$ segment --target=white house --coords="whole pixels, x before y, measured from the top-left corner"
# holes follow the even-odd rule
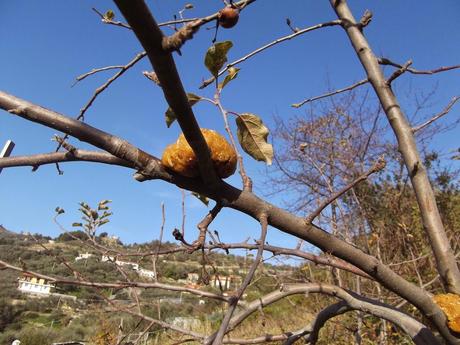
[[[80,253],[75,259],[75,261],[79,261],[82,260],[87,259],[93,256],[93,254],[87,252],[85,253]]]
[[[42,278],[38,278],[28,273],[24,273],[23,276],[18,278],[18,290],[25,293],[45,295],[50,295],[51,290],[55,286]]]
[[[234,275],[224,276],[220,276],[212,275],[210,279],[210,285],[213,287],[218,288],[222,287],[225,291],[226,290],[233,288],[237,288],[242,282],[242,278],[240,276]]]
[[[112,256],[110,256],[102,255],[101,260],[103,262],[112,262],[119,266],[131,266],[132,269],[137,271],[138,269],[139,271],[139,265],[136,263],[121,261]]]
[[[155,277],[155,272],[150,270],[146,270],[146,269],[141,268],[137,271],[140,276],[150,279],[154,279]]]
[[[187,282],[190,283],[197,283],[199,280],[199,274],[197,273],[187,273]]]

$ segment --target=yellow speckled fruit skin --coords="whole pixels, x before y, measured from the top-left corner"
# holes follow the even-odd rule
[[[445,313],[448,320],[448,326],[451,330],[455,332],[460,333],[460,296],[452,293],[444,294],[434,295],[433,299],[443,311]]]
[[[167,168],[182,176],[191,177],[195,177],[199,176],[198,161],[191,147],[190,147],[183,134],[181,134],[176,142],[166,147],[163,153],[162,160],[162,164]],[[210,149],[211,157],[214,167],[217,173],[221,178],[225,178],[231,176],[236,170],[237,157],[235,151],[222,135],[213,130],[207,129],[201,129],[203,135]]]

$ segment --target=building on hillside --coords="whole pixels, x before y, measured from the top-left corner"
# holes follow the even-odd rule
[[[213,287],[218,288],[222,288],[223,290],[227,290],[239,287],[240,286],[242,282],[242,278],[240,276],[236,275],[221,276],[213,275],[210,279],[210,285]]]
[[[118,266],[126,266],[130,267],[135,271],[137,272],[139,276],[150,279],[154,279],[155,277],[155,272],[147,269],[140,268],[138,263],[128,262],[119,260],[115,257],[111,256],[102,255],[101,260],[103,262],[112,262],[116,264]]]
[[[51,291],[54,287],[54,285],[42,278],[35,277],[35,276],[24,272],[23,276],[18,278],[18,290],[25,293],[43,295],[50,295]]]
[[[141,268],[137,270],[139,276],[144,277],[150,279],[154,279],[155,277],[155,272],[150,270],[146,270],[146,269]]]
[[[201,329],[199,328],[203,326],[201,322],[198,318],[194,317],[176,317],[174,318],[167,321],[169,321],[175,326],[183,328],[183,329],[192,330]]]
[[[136,263],[123,261],[119,260],[115,257],[111,256],[102,255],[101,260],[103,262],[112,262],[119,266],[129,266],[134,270],[139,270],[139,265]]]
[[[87,252],[85,253],[79,253],[79,254],[76,258],[75,256],[75,261],[79,261],[82,260],[87,259],[93,256],[93,254]]]
[[[199,280],[199,274],[197,273],[187,273],[187,279],[186,279],[188,283],[197,283]]]

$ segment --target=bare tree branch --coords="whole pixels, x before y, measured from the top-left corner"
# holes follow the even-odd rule
[[[242,284],[239,288],[235,296],[231,300],[227,311],[225,315],[219,328],[218,332],[210,336],[206,340],[205,344],[211,344],[211,340],[213,345],[220,345],[225,335],[228,331],[232,316],[235,311],[239,301],[252,280],[257,269],[261,261],[264,249],[265,241],[267,233],[268,224],[267,215],[266,213],[262,213],[260,217],[261,229],[261,234],[258,245],[259,246],[258,251],[253,263]]]
[[[321,203],[317,209],[311,214],[307,218],[307,222],[310,223],[329,205],[338,198],[351,189],[359,183],[365,180],[372,174],[381,171],[385,166],[385,162],[384,157],[380,157],[378,161],[374,163],[374,165],[367,171],[359,176],[353,181],[344,187],[340,190],[333,194]]]
[[[412,128],[412,132],[415,133],[419,131],[428,126],[440,118],[449,113],[451,109],[460,98],[460,96],[456,96],[452,98],[452,99],[446,107],[441,112],[437,114],[427,121],[422,124],[419,125]]]
[[[291,34],[277,39],[249,53],[241,58],[234,61],[226,65],[218,74],[219,77],[224,73],[230,68],[243,62],[255,55],[273,46],[283,42],[287,40],[290,40],[302,34],[322,28],[326,27],[339,25],[341,24],[340,20],[332,21],[315,25],[295,32]],[[205,87],[212,83],[216,78],[212,77],[202,82],[200,89],[206,88]]]
[[[394,80],[400,76],[405,73],[412,64],[413,63],[412,60],[408,60],[404,65],[393,73],[386,81],[388,85],[392,85],[391,84]]]
[[[79,121],[67,117],[60,114],[20,99],[1,91],[0,92],[0,108],[7,110],[10,113],[24,118],[30,121],[42,124],[55,129],[91,144],[112,154],[112,155],[129,162],[135,167],[155,176],[162,176],[163,178],[170,176],[163,168],[160,161],[158,159],[135,147],[126,141],[120,138],[107,133]]]
[[[90,151],[78,149],[70,152],[56,152],[32,155],[0,158],[0,168],[16,167],[23,166],[32,166],[35,170],[41,165],[64,162],[83,161],[101,163],[122,166],[132,168],[134,168],[133,164],[110,154],[106,152]]]
[[[94,74],[105,71],[115,69],[121,69],[125,66],[123,65],[115,65],[111,66],[107,66],[99,68],[92,69],[92,70],[81,75],[76,77],[76,81],[75,82],[72,86],[73,86],[78,82]]]
[[[318,265],[328,266],[344,270],[367,279],[373,279],[373,278],[361,270],[347,262],[328,254],[326,255],[317,255],[300,250],[299,248],[293,249],[286,248],[265,244],[263,249],[270,252],[275,256],[285,255],[288,256],[296,257],[308,260]],[[171,248],[166,248],[162,249],[157,247],[155,250],[146,252],[124,252],[111,248],[106,247],[92,240],[90,244],[93,249],[100,251],[101,250],[107,254],[113,254],[119,257],[144,257],[186,252],[190,252],[190,246],[186,246]],[[220,249],[227,251],[233,249],[259,250],[259,245],[245,242],[237,243],[220,243],[204,245],[202,249],[209,251]],[[201,229],[210,219],[212,215],[208,214],[198,226]],[[89,244],[78,238],[74,238],[84,244]],[[195,250],[195,247],[192,243],[191,247]]]
[[[96,8],[92,8],[92,10],[100,16],[101,20],[103,23],[121,27],[131,30],[131,27],[128,25],[119,21],[115,21],[111,19],[108,18],[98,10]]]
[[[249,303],[246,308],[235,315],[232,319],[229,326],[228,331],[233,330],[247,318],[261,307],[265,307],[274,303],[286,297],[298,294],[315,293],[326,294],[330,296],[340,298],[343,302],[336,304],[328,310],[320,312],[310,325],[303,332],[310,333],[309,338],[310,343],[314,344],[316,342],[319,330],[329,318],[350,310],[359,310],[387,320],[402,328],[404,332],[410,336],[416,344],[425,345],[439,343],[429,328],[406,314],[394,308],[379,301],[360,296],[352,292],[333,285],[317,283],[310,283],[308,284],[290,284],[282,286],[280,290],[274,291],[260,298]]]
[[[88,287],[99,288],[133,288],[133,287],[146,289],[150,288],[154,288],[171,291],[182,292],[187,292],[196,296],[209,298],[228,303],[232,303],[232,298],[202,290],[180,286],[173,285],[156,282],[145,283],[143,282],[127,282],[129,281],[122,282],[110,283],[89,281],[82,278],[78,280],[55,277],[28,270],[11,264],[4,261],[0,260],[0,268],[7,268],[19,272],[27,273],[37,277],[45,279],[55,284],[66,285],[71,285]]]
[[[361,80],[356,83],[344,88],[335,90],[325,94],[306,99],[298,103],[295,103],[291,105],[292,107],[297,108],[301,107],[302,106],[307,103],[332,96],[338,94],[355,89],[356,88],[369,82],[369,80],[368,79],[365,79]]]
[[[426,231],[428,235],[441,277],[447,291],[460,294],[460,273],[442,223],[432,188],[418,151],[411,127],[401,109],[396,98],[391,89],[387,85],[382,71],[367,41],[359,27],[345,0],[330,0],[331,5],[343,23],[343,28],[347,34],[368,76],[370,82],[381,103],[398,141],[399,148],[410,176]],[[458,339],[452,336],[445,324],[438,317],[443,318],[440,311],[433,314],[434,323],[445,339],[451,343],[460,343]]]
[[[93,103],[100,93],[107,89],[113,82],[121,76],[129,69],[146,56],[146,52],[141,52],[136,55],[132,60],[125,65],[121,67],[119,71],[109,79],[102,85],[96,89],[93,95],[84,107],[80,111],[79,115],[77,116],[77,120],[83,120],[86,112]],[[77,79],[81,77],[77,77]]]
[[[455,69],[459,69],[460,65],[454,65],[452,66],[445,66],[430,70],[418,70],[410,67],[406,69],[406,71],[413,74],[417,74],[430,75],[443,72],[448,71]],[[377,60],[379,64],[384,65],[389,65],[400,69],[404,67],[404,65],[399,64],[392,61],[387,58],[378,58]]]
[[[221,201],[224,207],[229,207],[244,213],[256,219],[260,217],[260,210],[267,210],[269,224],[282,231],[309,242],[324,251],[351,263],[381,283],[385,287],[394,292],[414,305],[440,329],[447,332],[445,315],[431,299],[428,293],[416,286],[406,281],[374,257],[366,254],[357,248],[334,236],[314,225],[308,225],[305,220],[260,199],[252,193],[240,190],[220,180],[217,190],[202,182],[198,179],[190,179],[166,172],[158,159],[135,147],[126,141],[78,121],[12,96],[0,91],[0,108],[31,121],[59,130],[107,151],[120,158],[128,161],[142,171],[134,176],[139,181],[146,181],[150,179],[162,179],[179,187],[194,191],[217,201]]]
[[[199,165],[201,176],[207,184],[214,188],[217,185],[219,180],[212,163],[208,147],[193,113],[175,65],[171,52],[164,49],[163,43],[165,37],[156,22],[143,0],[115,0],[115,2],[133,30],[146,52],[161,85],[165,98],[177,117],[178,122],[187,140],[197,157]]]
[[[197,29],[201,26],[205,24],[218,18],[219,12],[210,15],[202,18],[184,18],[172,20],[160,23],[158,23],[158,27],[174,25],[184,23],[189,23],[194,22],[193,24]],[[103,23],[123,27],[127,29],[132,30],[132,28],[127,24],[109,19],[103,14],[95,8],[91,9],[98,14],[101,19]],[[238,2],[234,3],[234,7],[235,6],[242,10],[248,5],[257,0],[243,0]]]
[[[202,248],[204,246],[206,238],[206,233],[208,230],[209,226],[216,217],[221,210],[222,208],[222,204],[220,203],[216,203],[216,204],[213,208],[200,223],[198,223],[197,227],[199,231],[199,236],[197,240],[192,244],[192,247],[197,248],[195,249]]]

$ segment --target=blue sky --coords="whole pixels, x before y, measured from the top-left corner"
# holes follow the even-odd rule
[[[104,72],[89,78],[71,88],[75,77],[94,68],[128,63],[142,49],[129,30],[102,24],[91,8],[96,6],[101,12],[113,8],[119,20],[123,20],[112,2],[103,0],[49,1],[0,1],[0,89],[70,116],[76,116],[98,86],[111,76],[113,72]],[[67,211],[61,220],[66,226],[78,220],[78,202],[85,201],[92,205],[103,199],[113,199],[114,217],[104,230],[119,236],[125,242],[144,242],[158,237],[161,221],[161,202],[166,206],[166,239],[171,240],[171,230],[181,225],[181,193],[177,188],[160,181],[142,183],[134,182],[130,170],[88,163],[61,164],[65,174],[59,177],[54,166],[43,166],[33,174],[28,167],[5,169],[0,176],[0,224],[15,231],[30,231],[55,236],[60,232],[51,220],[58,205]],[[364,78],[364,73],[343,31],[338,26],[310,33],[279,45],[241,64],[240,76],[225,89],[222,101],[227,108],[239,112],[250,112],[260,115],[269,128],[275,115],[287,118],[301,114],[306,110],[292,108],[290,104],[327,91],[328,87],[344,87]],[[423,69],[459,64],[460,3],[456,0],[430,1],[356,1],[348,1],[358,19],[368,5],[375,15],[365,32],[376,54],[403,63],[411,58],[416,68]],[[167,107],[159,88],[143,77],[141,71],[150,69],[146,59],[128,72],[97,99],[86,115],[87,123],[124,138],[159,157],[166,145],[174,141],[180,131],[176,123],[168,130],[163,119]],[[220,29],[218,41],[233,40],[234,46],[229,53],[229,61],[234,60],[275,39],[290,33],[284,21],[288,16],[294,25],[301,28],[336,19],[328,1],[259,0],[244,11],[237,26],[230,30]],[[55,143],[50,140],[56,131],[17,118],[5,112],[0,112],[0,146],[8,139],[16,141],[15,156],[55,151]],[[198,90],[201,81],[209,76],[203,63],[205,51],[210,46],[214,31],[202,28],[175,59],[187,90],[211,98],[213,89]],[[460,94],[459,84],[460,70],[429,77],[406,75],[397,80],[396,91],[404,94],[409,89],[428,92],[437,87],[431,106],[423,115],[427,117],[443,108],[453,96]],[[258,236],[258,223],[232,210],[224,210],[210,228],[218,229],[223,241],[239,241]],[[186,196],[186,231],[188,239],[193,239],[197,234],[195,225],[207,212],[206,208],[192,196]],[[200,126],[224,132],[221,116],[211,105],[204,103],[194,107]],[[170,20],[187,2],[169,0],[165,1],[147,1],[158,22]],[[245,156],[248,174],[254,179],[256,194],[264,194],[270,190],[263,177],[267,167]],[[193,1],[195,8],[185,14],[195,18],[213,13],[222,8],[222,0]],[[456,132],[450,132],[435,142],[436,148],[448,151],[460,146]],[[295,241],[272,229],[267,240],[271,243],[286,246],[294,245]],[[410,113],[414,102],[408,101],[401,106]],[[240,187],[240,178],[236,175],[228,180]],[[458,118],[458,109],[454,108],[449,116]],[[75,140],[71,142],[81,148],[89,147]],[[270,199],[276,204],[281,204],[281,197]]]

